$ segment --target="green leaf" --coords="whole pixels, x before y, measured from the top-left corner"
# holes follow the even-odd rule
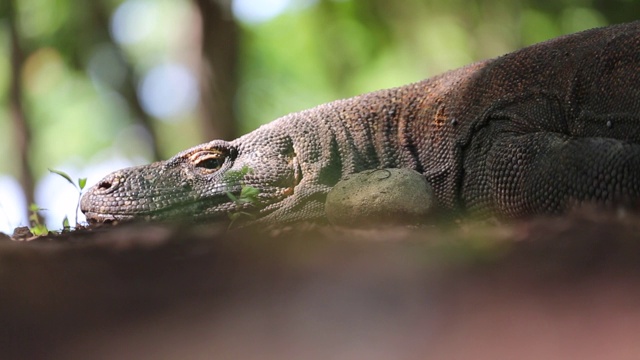
[[[47,210],[42,208],[35,203],[33,203],[29,205],[29,211],[34,213],[43,210]]]
[[[78,181],[78,183],[80,190],[84,189],[85,185],[86,187],[87,178],[79,178]]]
[[[246,186],[242,188],[240,196],[241,199],[246,201],[247,202],[253,203],[257,201],[257,196],[258,198],[259,191],[256,187]]]
[[[228,171],[224,176],[224,180],[229,183],[233,184],[237,183],[241,180],[244,175],[239,171]]]
[[[233,184],[241,182],[244,177],[248,174],[253,172],[253,170],[246,165],[245,165],[239,170],[230,170],[225,173],[223,177],[226,182]]]
[[[254,197],[258,195],[259,194],[259,190],[257,188],[249,186],[246,186],[242,188],[241,193],[241,197]]]
[[[49,232],[47,228],[44,224],[37,224],[29,229],[33,235],[38,236],[40,236],[47,235]]]
[[[241,169],[240,172],[241,172],[243,176],[249,174],[249,173],[253,173],[253,171],[248,165],[244,165]]]
[[[237,202],[238,201],[237,197],[230,192],[226,192],[227,197],[229,197],[233,202]]]
[[[63,228],[66,229],[70,229],[70,224],[67,216],[65,216],[63,220]]]
[[[50,169],[47,169],[51,172],[56,174],[64,178],[75,187],[76,185],[69,175],[62,171],[57,170],[48,168]]]

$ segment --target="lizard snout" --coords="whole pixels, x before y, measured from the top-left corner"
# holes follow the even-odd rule
[[[118,206],[124,206],[122,195],[115,192],[125,184],[126,176],[120,172],[116,172],[106,176],[86,192],[82,197],[80,203],[80,208],[90,223],[104,223],[119,220],[124,220],[128,218],[128,215],[117,214]]]
[[[105,194],[110,193],[116,190],[123,182],[123,177],[119,174],[115,173],[109,175],[104,178],[97,184],[95,186],[92,190],[96,192]]]

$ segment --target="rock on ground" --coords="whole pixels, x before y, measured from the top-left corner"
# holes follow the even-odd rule
[[[327,197],[325,208],[328,219],[334,225],[352,226],[357,225],[364,226],[383,223],[387,225],[410,225],[422,223],[426,221],[433,204],[433,190],[424,177],[417,172],[409,169],[377,169],[351,175],[336,184]]]

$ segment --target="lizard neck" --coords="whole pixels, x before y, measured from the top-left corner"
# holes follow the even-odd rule
[[[459,89],[450,82],[463,78],[472,68],[462,68],[460,76],[453,76],[449,73],[424,81],[396,88],[383,90],[329,103],[304,112],[290,115],[287,121],[292,124],[291,129],[299,133],[293,140],[302,142],[296,147],[303,149],[315,149],[310,152],[303,152],[303,163],[316,164],[311,170],[316,172],[319,182],[331,186],[347,175],[369,169],[384,168],[411,168],[423,174],[432,185],[441,204],[449,208],[456,207],[456,193],[461,175],[458,164],[461,160],[456,140],[465,126],[463,117],[455,103],[449,99],[456,99],[455,92]]]
[[[316,187],[321,192],[327,191],[347,175],[369,169],[384,168],[410,168],[422,173],[433,186],[439,202],[449,208],[457,206],[455,197],[460,175],[458,150],[456,146],[459,128],[464,126],[463,119],[457,120],[459,108],[448,99],[456,98],[452,91],[451,77],[445,74],[428,80],[396,88],[378,91],[348,99],[340,100],[280,118],[236,140],[242,152],[244,148],[273,156],[293,159],[289,162],[299,176],[304,187]],[[284,154],[274,153],[274,144],[291,144],[291,148],[283,147]],[[262,154],[254,159],[266,159]]]
[[[329,103],[304,112],[291,115],[295,130],[305,132],[298,137],[308,141],[316,141],[312,148],[322,148],[322,154],[327,158],[334,159],[328,165],[339,168],[344,175],[369,169],[402,167],[410,168],[422,173],[432,172],[434,167],[433,158],[430,153],[440,153],[442,148],[450,143],[452,139],[446,139],[445,124],[452,124],[444,104],[444,94],[440,94],[430,81],[426,81],[401,87],[379,91]],[[311,134],[317,134],[317,137],[309,138]]]

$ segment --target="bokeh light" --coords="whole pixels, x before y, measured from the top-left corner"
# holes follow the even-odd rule
[[[245,23],[261,23],[270,20],[285,11],[290,4],[292,0],[263,0],[259,1],[251,0],[234,0],[232,3],[232,10],[236,18]]]
[[[167,121],[173,120],[178,116],[193,110],[197,104],[199,97],[199,92],[197,86],[197,81],[189,69],[182,65],[169,63],[156,66],[146,73],[138,89],[138,94],[144,109],[147,113],[159,119]]]
[[[15,227],[27,224],[28,223],[25,210],[26,208],[26,201],[21,188],[15,178],[8,176],[0,176],[0,232],[11,234]]]
[[[114,39],[121,44],[133,44],[142,40],[146,37],[150,35],[155,25],[158,14],[156,6],[153,1],[145,0],[129,0],[122,3],[115,11],[111,19],[111,32]]]

